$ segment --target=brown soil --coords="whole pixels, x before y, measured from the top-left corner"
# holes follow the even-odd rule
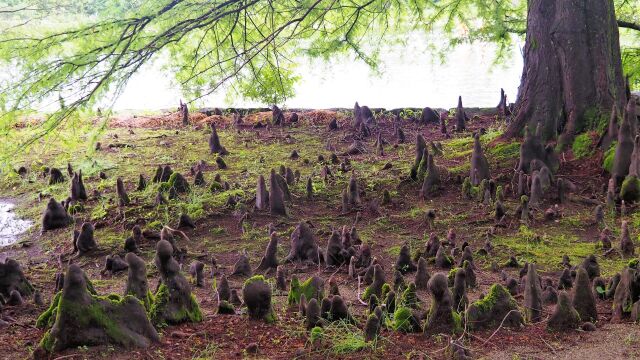
[[[398,359],[444,358],[450,337],[431,338],[420,334],[403,334],[383,329],[378,349],[335,354],[328,350],[329,345],[317,347],[309,345],[301,317],[286,305],[286,294],[275,293],[278,322],[273,325],[251,320],[245,315],[226,316],[214,314],[218,304],[211,288],[213,280],[208,274],[205,288],[194,291],[205,316],[204,322],[169,327],[162,330],[162,343],[147,350],[101,347],[73,349],[57,354],[52,358],[111,358],[118,359],[143,358],[158,359],[212,358],[229,359],[252,357],[244,352],[249,344],[258,343],[258,358],[281,359],[301,358]],[[435,230],[443,240],[450,225],[458,229],[458,243],[468,241],[474,249],[480,249],[492,224],[490,209],[460,197],[460,186],[454,175],[448,178],[441,193],[432,200],[419,200],[417,194],[420,185],[403,180],[407,176],[395,164],[413,162],[413,144],[401,155],[389,145],[382,160],[371,152],[349,157],[352,163],[375,160],[395,163],[393,167],[379,175],[397,179],[393,204],[377,209],[365,205],[358,230],[372,229],[372,249],[385,268],[387,282],[392,280],[392,268],[396,257],[387,251],[410,238],[421,249],[424,235]],[[570,358],[598,359],[635,358],[640,351],[639,328],[631,324],[608,324],[611,303],[598,301],[601,320],[595,333],[573,331],[561,334],[546,332],[545,322],[530,324],[519,330],[480,331],[466,334],[465,343],[477,357],[492,359],[537,358],[543,359]],[[197,222],[197,229],[186,232],[190,240],[179,245],[189,248],[189,255],[183,266],[184,270],[193,258],[205,259],[212,252],[203,242],[211,239],[224,250],[213,251],[222,272],[229,274],[241,248],[245,247],[241,240],[243,231],[238,225],[239,215],[219,208]],[[281,234],[279,260],[283,259],[289,244],[288,233],[299,220],[309,220],[321,234],[315,236],[322,247],[326,244],[329,228],[321,222],[329,217],[336,228],[354,223],[355,213],[339,215],[339,198],[321,192],[311,202],[295,191],[290,218],[277,220],[274,225]],[[41,247],[40,235],[34,234],[27,239],[28,247],[14,246],[1,254],[16,258],[23,264],[28,276],[47,300],[53,296],[53,276],[59,267],[58,255],[70,252],[72,242],[65,240],[46,248]],[[13,320],[9,326],[0,330],[0,358],[11,359],[27,358],[43,336],[43,331],[34,327],[37,316],[46,309],[29,302],[21,307],[4,309],[1,316]],[[343,114],[330,111],[311,111],[300,114],[300,127],[343,150],[351,143],[353,136],[345,127],[351,119]],[[599,154],[586,160],[574,160],[569,152],[562,157],[560,176],[569,179],[580,189],[577,195],[585,199],[600,193],[606,178],[601,172]],[[288,272],[303,279],[316,274],[327,280],[332,277],[337,281],[342,295],[363,326],[365,309],[359,302],[357,282],[349,278],[344,267],[338,269],[290,264],[285,266]],[[100,293],[122,293],[127,273],[112,277],[99,275],[107,252],[79,260],[81,267],[97,285]],[[164,116],[142,116],[109,120],[111,128],[183,129],[177,113]],[[134,222],[150,222],[144,215],[149,206],[142,205],[123,216],[115,212],[96,224],[96,228],[114,228],[126,233]],[[479,298],[492,284],[501,282],[499,274],[488,270],[491,259],[478,258],[478,288],[470,290],[470,301]],[[419,132],[429,141],[445,141],[436,125],[422,126],[408,122],[403,128],[410,144]],[[245,131],[233,146],[240,147],[242,137],[286,142],[286,132],[269,129]],[[435,229],[428,229],[421,217],[411,218],[406,214],[413,206],[432,207],[439,211]],[[230,130],[230,117],[198,114],[191,114],[191,121],[197,130],[213,122]],[[147,262],[151,289],[155,289],[158,273],[152,264],[154,240],[139,245]],[[492,174],[502,185],[511,181],[515,159],[492,169]],[[276,218],[255,212],[248,219],[252,229],[263,229]],[[592,206],[576,200],[561,207],[564,214],[588,213]],[[482,115],[469,122],[470,132],[495,125],[494,116]],[[271,112],[245,116],[246,129],[259,121],[270,122]],[[383,137],[391,142],[394,137],[390,117],[379,120]],[[469,161],[465,158],[437,159],[438,165],[449,169]],[[498,229],[498,235],[514,234],[520,225],[518,219],[509,219],[507,229]],[[579,233],[585,240],[597,238],[597,226],[585,226]],[[252,266],[256,266],[265,248],[261,245],[250,251]],[[336,117],[342,130],[332,133],[326,132],[326,123]],[[366,189],[365,204],[377,199],[380,188]],[[530,228],[544,228],[546,224],[539,212]],[[418,292],[424,309],[428,309],[430,300],[426,292]],[[241,289],[243,279],[231,278],[231,287]],[[64,239],[68,229],[45,235]],[[457,223],[443,222],[462,214],[469,215]],[[224,234],[211,235],[214,227],[224,228]],[[542,275],[557,278],[558,271],[549,271]],[[171,138],[163,139],[166,148],[174,145]],[[516,201],[511,198],[508,205],[511,213]],[[96,207],[97,201],[89,200],[85,206]],[[429,265],[429,272],[446,271]],[[516,278],[518,270],[504,269]],[[313,163],[317,155],[307,154]],[[209,262],[204,260],[207,266],[205,270],[210,275]],[[547,307],[544,314],[550,314],[553,308]],[[411,282],[413,274],[404,279]]]

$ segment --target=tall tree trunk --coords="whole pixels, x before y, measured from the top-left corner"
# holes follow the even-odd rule
[[[559,144],[563,146],[571,143],[575,134],[598,125],[601,120],[606,125],[613,104],[622,110],[626,101],[618,33],[613,0],[529,0],[526,40],[524,51],[524,68],[518,93],[515,115],[506,132],[505,137],[515,137],[521,135],[525,126],[529,126],[532,132],[540,121],[544,139],[553,139],[560,133]]]

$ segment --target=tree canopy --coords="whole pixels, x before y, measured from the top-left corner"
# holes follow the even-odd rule
[[[499,45],[498,57],[511,50],[513,41],[526,32],[527,1],[498,0],[489,2],[482,0],[228,0],[224,1],[184,0],[82,0],[2,0],[0,4],[0,59],[6,75],[0,77],[0,123],[5,129],[26,111],[37,110],[42,104],[59,103],[59,110],[50,114],[42,129],[44,134],[79,110],[92,108],[98,100],[117,96],[134,73],[144,65],[165,56],[169,71],[192,103],[228,85],[242,96],[269,104],[281,103],[293,94],[293,87],[300,75],[296,73],[295,60],[300,56],[328,59],[338,55],[353,56],[375,68],[379,62],[380,44],[404,43],[409,32],[445,33],[449,46],[472,41],[493,42]],[[636,86],[640,77],[640,3],[628,0],[616,0],[618,25],[632,30],[622,33],[623,57],[626,74],[632,76]]]

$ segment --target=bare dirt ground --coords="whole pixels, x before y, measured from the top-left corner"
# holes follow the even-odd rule
[[[597,243],[600,228],[592,222],[593,201],[602,201],[602,187],[608,176],[601,171],[601,152],[576,161],[570,151],[562,154],[559,176],[574,182],[577,189],[570,202],[560,205],[561,217],[552,221],[543,220],[544,209],[556,203],[553,189],[531,223],[523,226],[513,215],[518,200],[508,195],[507,228],[493,228],[492,208],[462,197],[460,180],[467,175],[473,131],[487,130],[482,139],[494,178],[499,185],[511,184],[519,144],[498,140],[502,124],[492,115],[471,116],[468,132],[445,137],[436,124],[423,125],[404,119],[400,122],[408,142],[396,145],[392,116],[379,116],[372,136],[363,140],[367,151],[358,155],[340,155],[354,140],[350,114],[327,111],[302,112],[299,124],[253,128],[257,122],[268,124],[272,113],[258,113],[245,117],[242,125],[233,126],[230,116],[191,114],[191,126],[183,127],[177,114],[109,119],[107,130],[96,139],[102,144],[99,151],[54,146],[16,158],[15,167],[24,165],[31,171],[26,179],[15,178],[0,186],[1,194],[16,202],[20,216],[37,221],[49,197],[66,198],[70,184],[48,186],[40,171],[42,166],[65,168],[67,162],[83,170],[90,198],[76,215],[76,229],[86,220],[95,224],[100,252],[77,260],[100,294],[122,294],[127,274],[100,275],[106,254],[124,254],[123,243],[134,224],[156,230],[163,225],[176,226],[179,213],[187,212],[196,220],[197,229],[185,231],[190,240],[180,240],[180,246],[189,249],[182,266],[184,272],[195,258],[206,262],[206,287],[193,289],[206,319],[200,323],[171,326],[161,330],[162,342],[148,349],[122,349],[108,346],[74,348],[51,356],[55,359],[105,358],[124,359],[253,358],[286,359],[296,358],[405,359],[444,358],[450,340],[460,338],[478,359],[605,359],[638,358],[640,353],[640,327],[631,323],[611,324],[611,301],[598,301],[599,319],[596,332],[573,331],[559,334],[546,331],[546,320],[554,306],[546,306],[544,321],[516,329],[487,330],[459,335],[428,337],[422,334],[403,334],[384,328],[376,344],[364,343],[361,334],[367,310],[360,302],[357,281],[349,277],[345,266],[335,269],[297,264],[284,265],[288,272],[304,279],[316,274],[326,280],[333,278],[360,324],[356,327],[331,327],[320,344],[311,345],[301,317],[286,304],[286,293],[274,292],[278,321],[271,325],[249,319],[244,313],[229,316],[216,314],[217,304],[209,260],[214,255],[218,264],[217,274],[229,274],[242,249],[249,251],[252,266],[256,267],[268,241],[267,224],[274,223],[280,239],[278,257],[281,261],[289,250],[289,236],[298,221],[311,222],[319,245],[325,246],[331,230],[355,224],[356,213],[341,214],[340,194],[348,182],[351,171],[341,172],[338,165],[329,164],[334,175],[326,184],[319,175],[322,167],[318,154],[328,160],[332,151],[349,161],[362,191],[363,203],[356,229],[385,269],[387,282],[393,281],[393,265],[402,244],[409,244],[413,252],[422,249],[431,231],[444,238],[451,227],[458,235],[458,244],[467,241],[476,251],[490,238],[496,249],[488,256],[476,255],[478,287],[469,290],[470,301],[476,300],[495,283],[502,283],[500,273],[491,271],[491,263],[503,264],[512,254],[521,262],[537,262],[542,276],[558,281],[562,255],[569,255],[574,265],[591,253],[597,254],[605,278],[621,270],[628,259],[604,256]],[[63,269],[57,258],[72,251],[71,227],[41,234],[37,225],[16,245],[1,249],[0,258],[9,257],[19,260],[26,274],[47,301],[53,297],[54,275]],[[206,160],[205,180],[210,183],[216,173],[230,183],[244,205],[231,209],[223,206],[230,193],[213,194],[206,188],[197,188],[164,206],[153,206],[156,184],[143,192],[134,191],[139,173],[150,180],[157,165],[169,165],[193,183],[193,174],[188,170],[200,160]],[[22,307],[5,307],[0,315],[11,323],[0,330],[0,357],[10,359],[28,358],[45,332],[35,327],[36,317],[47,308],[29,301]],[[252,210],[257,174],[268,175],[269,169],[283,164],[301,172],[301,181],[291,188],[294,195],[287,219]],[[442,191],[425,201],[418,196],[420,185],[407,179],[414,156],[414,138],[419,132],[428,141],[442,142],[444,152],[434,161],[447,172]],[[207,146],[208,125],[216,122],[224,146],[229,150],[227,170],[218,170]],[[153,263],[155,240],[149,239],[140,245],[153,291],[159,275]],[[123,210],[116,205],[115,178],[123,177],[133,204]],[[384,155],[375,155],[373,144],[379,131],[387,142]],[[305,179],[311,175],[316,193],[311,201],[305,198]],[[437,217],[433,228],[429,228],[423,217],[427,209],[436,209]],[[380,207],[379,202],[384,188],[392,193],[392,204]],[[607,215],[607,225],[617,234],[621,218]],[[430,296],[420,291],[421,309],[429,309]],[[245,351],[250,343],[258,343],[258,355],[250,355]],[[329,132],[327,124],[335,117],[341,129]],[[244,279],[231,277],[232,288],[240,289]],[[519,269],[500,268],[517,279]],[[288,155],[295,149],[302,158],[293,161]],[[449,271],[429,265],[430,274]],[[627,218],[634,227],[637,217],[630,211]],[[248,218],[240,225],[243,208],[248,209]],[[414,278],[411,274],[404,277],[407,283]],[[522,307],[522,294],[515,297]],[[104,171],[106,180],[97,176]]]

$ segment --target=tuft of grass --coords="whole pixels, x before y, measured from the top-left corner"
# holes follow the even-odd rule
[[[400,245],[396,245],[387,248],[386,251],[389,255],[396,257],[399,255],[401,247]]]
[[[217,358],[217,354],[220,349],[216,343],[212,341],[206,341],[204,347],[193,350],[195,350],[192,356],[192,360],[202,360],[213,359]]]
[[[485,134],[480,137],[480,139],[481,143],[485,144],[490,142],[494,140],[503,134],[503,129],[499,128],[490,128]]]
[[[583,215],[579,214],[575,214],[573,215],[565,216],[560,219],[559,222],[561,225],[577,229],[583,229],[587,219]]]
[[[361,329],[356,326],[345,321],[338,321],[330,324],[323,329],[320,336],[316,335],[315,340],[320,339],[322,344],[320,351],[325,356],[339,356],[351,354],[356,352],[369,351],[376,351],[376,342],[366,342]]]

